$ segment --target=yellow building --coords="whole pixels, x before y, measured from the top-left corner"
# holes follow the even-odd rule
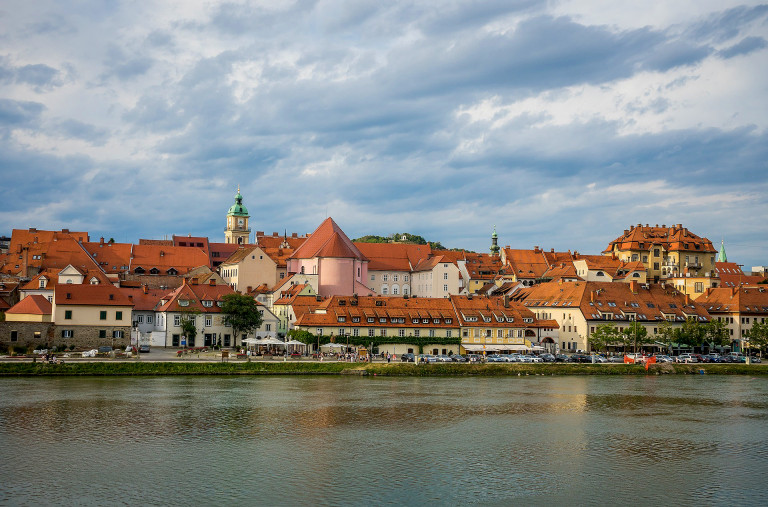
[[[709,278],[715,270],[716,252],[710,240],[696,235],[680,224],[672,226],[643,226],[639,224],[624,231],[623,235],[612,241],[603,252],[604,255],[614,256],[626,262],[642,262],[646,268],[648,281],[656,283],[669,278],[684,276]]]
[[[249,243],[250,231],[249,222],[249,215],[247,209],[242,203],[243,198],[238,185],[238,190],[235,199],[236,203],[231,206],[227,214],[227,226],[225,230],[225,243],[245,244]]]

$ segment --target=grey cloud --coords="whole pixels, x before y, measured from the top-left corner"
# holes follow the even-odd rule
[[[104,128],[100,128],[93,125],[70,119],[55,121],[52,129],[67,138],[75,138],[83,140],[95,146],[101,146],[109,139],[109,131]]]
[[[721,43],[734,38],[738,36],[744,28],[752,24],[764,24],[766,16],[768,18],[768,4],[753,6],[741,6],[711,15],[705,19],[693,25],[687,32],[692,38],[703,40],[711,40],[717,43]]]
[[[737,56],[745,55],[757,50],[763,49],[768,46],[766,39],[759,37],[751,36],[753,37],[746,37],[736,44],[724,50],[718,52],[718,55],[725,59]]]
[[[36,102],[22,101],[18,101],[7,99],[0,99],[0,128],[5,127],[27,127],[32,126],[38,122],[42,113],[46,109],[43,104]]]
[[[103,63],[107,70],[101,75],[102,79],[106,79],[115,77],[121,80],[128,80],[143,75],[151,68],[154,63],[153,59],[147,56],[139,54],[130,54],[123,49],[112,43],[108,49]]]
[[[16,77],[17,81],[34,85],[38,87],[42,87],[56,84],[59,71],[49,66],[42,64],[36,64],[34,65],[27,65],[20,67],[16,70]]]

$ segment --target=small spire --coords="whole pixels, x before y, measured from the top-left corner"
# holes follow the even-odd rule
[[[724,246],[724,240],[721,240],[721,246],[719,254],[717,260],[719,262],[727,262],[727,257]]]

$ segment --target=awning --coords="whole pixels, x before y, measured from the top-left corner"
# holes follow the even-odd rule
[[[471,351],[480,351],[485,350],[488,352],[495,352],[503,350],[512,350],[523,351],[530,349],[524,345],[516,344],[489,344],[485,345],[479,344],[463,344],[462,342],[461,346],[466,350]]]

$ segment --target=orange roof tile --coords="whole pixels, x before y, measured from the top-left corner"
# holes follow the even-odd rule
[[[107,306],[133,306],[133,302],[118,288],[111,285],[76,285],[70,284],[57,286],[54,292],[54,300],[56,305],[84,305]]]
[[[329,217],[322,223],[290,257],[293,259],[309,259],[317,257],[329,257],[356,258],[360,260],[367,260],[336,223]]]
[[[31,295],[23,299],[18,303],[6,311],[7,314],[45,315],[52,315],[52,305],[45,296],[37,295]]]
[[[427,258],[431,255],[432,251],[430,245],[425,245],[394,243],[363,243],[355,242],[354,244],[369,261],[368,271],[410,271],[423,260]]]
[[[680,224],[668,227],[664,225],[660,226],[638,225],[624,231],[623,235],[610,242],[604,253],[609,253],[613,251],[642,250],[648,251],[657,246],[667,251],[694,251],[710,253],[717,253],[711,242],[706,238],[700,237],[694,234]]]

